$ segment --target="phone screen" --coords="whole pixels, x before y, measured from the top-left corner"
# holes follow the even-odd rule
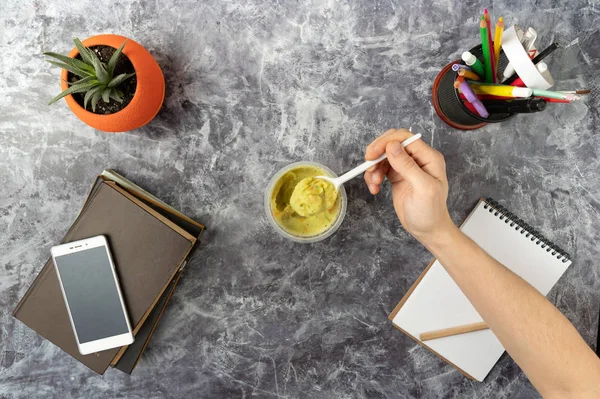
[[[55,263],[60,273],[60,277],[78,338],[80,343],[85,343],[125,333],[129,331],[111,267],[106,247],[102,246],[55,257]]]

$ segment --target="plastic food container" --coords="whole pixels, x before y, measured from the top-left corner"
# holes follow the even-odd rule
[[[276,219],[271,204],[271,198],[274,189],[277,183],[286,173],[302,167],[316,167],[322,169],[326,175],[333,177],[338,177],[335,173],[325,166],[318,163],[303,161],[290,164],[279,170],[271,179],[267,186],[264,197],[264,205],[267,218],[277,233],[284,237],[296,242],[305,243],[313,243],[321,241],[335,233],[343,221],[347,208],[347,196],[344,187],[340,187],[338,194],[340,201],[340,206],[338,214],[334,221],[324,230],[316,235],[306,236],[293,234],[282,227]]]

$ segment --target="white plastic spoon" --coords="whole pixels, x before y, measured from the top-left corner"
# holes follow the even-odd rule
[[[377,159],[371,161],[367,161],[339,177],[335,178],[324,176],[316,176],[315,178],[323,179],[329,181],[334,187],[337,192],[341,186],[341,185],[366,171],[373,166],[387,158],[385,153]],[[421,134],[417,134],[407,139],[401,143],[403,147],[407,147],[407,146],[421,138],[422,136]]]

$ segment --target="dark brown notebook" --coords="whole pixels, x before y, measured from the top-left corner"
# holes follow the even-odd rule
[[[89,198],[76,220],[62,241],[67,242],[99,235],[107,237],[117,272],[131,324],[137,332],[185,260],[197,239],[114,183],[110,182],[99,182],[93,188]],[[97,373],[103,374],[120,348],[116,348],[89,355],[81,355],[77,347],[54,267],[50,258],[13,313],[15,317]]]
[[[127,179],[114,170],[106,169],[98,177],[92,187],[84,208],[103,180],[120,187],[143,202],[154,210],[174,223],[198,239],[195,245],[197,247],[200,241],[199,239],[204,229],[203,225],[191,219]],[[111,366],[124,372],[123,368],[116,367],[120,361],[121,357],[127,355],[129,359],[137,357],[136,365],[144,351],[152,334],[151,330],[153,331],[160,318],[162,311],[156,321],[153,317],[157,311],[155,307],[148,312],[148,317],[143,323],[138,324],[139,329],[134,329],[135,343],[129,346],[125,346],[121,347],[111,362]],[[167,294],[171,287],[171,283],[159,301],[155,306],[160,308],[161,302]],[[138,340],[144,343],[138,346]],[[168,301],[171,295],[169,294],[167,300]]]
[[[149,206],[188,232],[195,237],[199,237],[203,232],[205,227],[201,224],[191,219],[180,212],[122,176],[112,169],[107,169],[97,178],[109,181],[114,182],[119,186],[123,188],[141,200]]]
[[[152,311],[138,333],[135,337],[135,341],[126,348],[122,356],[113,368],[115,368],[128,374],[131,374],[133,370],[137,365],[150,340],[169,301],[174,292],[182,272],[179,272],[173,279]]]

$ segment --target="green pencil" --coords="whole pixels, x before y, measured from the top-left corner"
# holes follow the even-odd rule
[[[493,71],[491,61],[491,51],[489,42],[488,37],[488,32],[487,23],[482,15],[480,25],[480,31],[485,71],[485,81],[489,83],[493,83],[492,75]]]
[[[533,89],[532,92],[533,96],[550,98],[554,99],[569,100],[571,101],[578,96],[575,95],[559,92],[536,89]]]

